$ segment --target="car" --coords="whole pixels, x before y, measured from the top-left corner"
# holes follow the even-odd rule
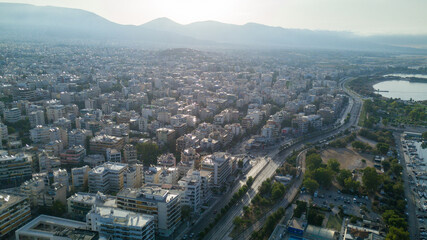
[[[182,239],[184,240],[188,238],[187,234],[186,236],[185,234]]]
[[[215,210],[214,209],[213,214],[216,214],[217,212],[217,210]]]
[[[194,237],[194,233],[190,233],[189,237],[191,238]]]

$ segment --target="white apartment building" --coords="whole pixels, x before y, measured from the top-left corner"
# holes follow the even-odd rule
[[[21,110],[18,108],[14,108],[10,109],[4,109],[3,115],[6,122],[14,123],[19,121],[20,119],[21,121]]]
[[[67,199],[67,205],[68,213],[72,216],[78,219],[85,220],[88,212],[95,206],[100,206],[117,207],[116,202],[116,197],[112,196],[109,196],[99,192],[95,193],[79,192],[74,194]]]
[[[26,223],[27,221],[31,219],[31,211],[29,201],[27,196],[18,194],[10,193],[5,191],[1,191],[0,194],[0,238],[2,238],[6,235],[12,231],[14,231],[19,227]]]
[[[159,188],[143,187],[144,188],[130,189],[122,189],[117,195],[117,204],[119,208],[135,212],[152,215],[155,221],[156,230],[161,237],[170,237],[180,223],[181,213],[180,196],[177,194],[173,194],[167,190]]]
[[[27,180],[32,178],[32,168],[31,164],[32,160],[30,155],[21,153],[14,155],[0,154],[0,183],[4,186],[16,186]]]
[[[124,184],[124,173],[127,168],[127,164],[110,162],[107,162],[102,165],[96,167],[89,171],[88,182],[89,192],[97,192],[99,191],[104,193],[111,192],[118,192],[123,188]]]
[[[99,232],[100,236],[109,239],[134,239],[155,240],[155,225],[153,216],[111,207],[103,207],[95,206],[87,215],[86,219],[87,227],[92,230]]]
[[[82,146],[86,146],[86,139],[88,136],[92,136],[92,132],[90,130],[82,129],[74,129],[69,132],[68,133],[68,144],[69,146],[73,146],[73,145],[77,146],[81,145]]]
[[[107,148],[106,151],[106,160],[110,162],[121,162],[121,152],[116,149]]]
[[[202,160],[201,165],[201,170],[204,170],[212,172],[212,187],[217,188],[219,188],[223,186],[231,172],[231,156],[226,153],[222,152],[216,152],[216,153],[209,155],[205,156]]]
[[[64,105],[56,104],[55,105],[51,105],[47,106],[46,110],[47,118],[48,122],[52,122],[56,121],[61,118],[65,116],[65,109]]]
[[[184,205],[190,206],[191,210],[196,214],[200,212],[201,204],[201,184],[202,180],[201,179],[200,172],[196,171],[190,170],[185,177],[178,181],[178,183],[184,190],[183,194],[181,196],[181,204]]]
[[[88,179],[90,168],[89,166],[85,165],[85,166],[77,168],[72,168],[71,171],[71,185],[72,189],[74,192],[81,191],[85,191],[88,187]]]
[[[45,115],[43,110],[36,110],[38,111],[34,111],[28,114],[30,123],[30,126],[33,127],[40,125],[44,125],[45,123]]]

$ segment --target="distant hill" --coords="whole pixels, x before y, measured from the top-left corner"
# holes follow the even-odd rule
[[[139,26],[116,24],[88,11],[75,9],[52,7],[42,7],[24,4],[0,3],[0,40],[35,41],[49,41],[72,42],[117,45],[136,46],[150,48],[188,47],[197,48],[251,48],[264,49],[287,48],[324,49],[375,51],[388,51],[419,52],[421,48],[427,49],[427,36],[383,36],[361,37],[349,32],[317,31],[298,29],[287,29],[279,27],[274,27],[253,23],[248,23],[244,25],[235,25],[212,21],[197,22],[185,25],[181,25],[166,18],[159,18]]]

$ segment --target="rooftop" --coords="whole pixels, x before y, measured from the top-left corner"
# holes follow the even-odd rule
[[[97,207],[93,210],[102,217],[112,219],[115,224],[117,224],[125,226],[144,227],[149,222],[154,220],[154,217],[150,215],[142,214],[116,208],[110,207]]]

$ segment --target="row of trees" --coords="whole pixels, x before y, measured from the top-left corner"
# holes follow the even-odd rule
[[[209,233],[209,232],[219,221],[228,211],[234,204],[236,204],[239,199],[243,197],[250,188],[254,182],[254,178],[253,177],[249,177],[246,182],[246,184],[241,187],[236,193],[234,193],[228,204],[221,209],[219,213],[217,213],[215,217],[213,222],[212,222],[201,232],[200,233],[198,238],[201,239]],[[239,223],[239,220],[234,219],[234,223]]]

